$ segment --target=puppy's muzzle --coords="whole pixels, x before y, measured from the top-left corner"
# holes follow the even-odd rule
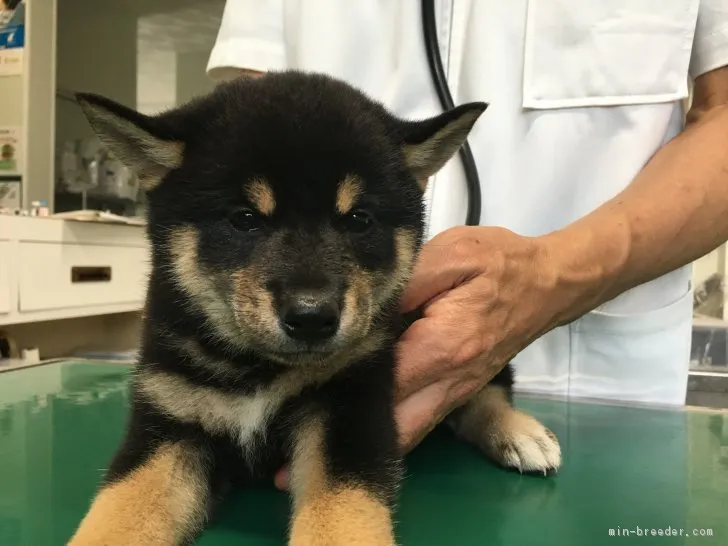
[[[292,339],[310,344],[324,343],[336,335],[339,329],[341,309],[339,304],[333,296],[327,294],[307,291],[293,293],[287,296],[280,307],[279,318],[282,330]]]

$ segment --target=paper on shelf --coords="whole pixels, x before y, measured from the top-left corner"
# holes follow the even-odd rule
[[[96,222],[142,226],[146,225],[146,219],[139,217],[126,217],[107,212],[95,210],[78,210],[59,213],[54,214],[49,217],[53,218],[74,221]]]

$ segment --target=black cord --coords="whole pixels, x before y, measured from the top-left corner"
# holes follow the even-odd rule
[[[435,14],[434,0],[422,0],[422,17],[424,41],[431,73],[442,108],[448,110],[455,107],[449,88],[440,55]],[[465,225],[479,225],[481,213],[481,191],[477,166],[467,140],[458,152],[465,172],[468,195],[468,207]]]

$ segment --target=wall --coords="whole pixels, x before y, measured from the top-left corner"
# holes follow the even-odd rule
[[[55,115],[55,54],[57,19],[57,0],[32,1],[26,3],[26,38],[25,51],[24,96],[27,101],[23,106],[23,132],[25,140],[23,163],[23,194],[24,206],[28,206],[34,200],[47,199],[52,208],[53,195],[52,195],[55,148],[55,141],[52,128]]]
[[[215,84],[211,79],[206,76],[206,68],[209,57],[209,51],[179,52],[176,57],[176,97],[178,104],[188,101],[193,98],[207,93],[213,90]]]
[[[176,85],[177,57],[173,51],[150,51],[145,49],[137,51],[138,68],[137,73],[137,102],[136,106],[139,111],[146,114],[154,114],[170,108],[177,104]]]
[[[22,74],[9,76],[0,77],[0,97],[2,97],[2,103],[0,106],[0,125],[8,125],[21,126],[23,122],[23,87],[24,83]]]
[[[99,93],[130,107],[136,107],[137,69],[136,45],[137,25],[136,18],[122,11],[123,5],[118,2],[91,0],[58,0],[57,83],[58,89],[62,91]],[[56,139],[59,148],[64,140],[90,137],[92,133],[78,106],[70,101],[59,99],[57,103]]]
[[[695,283],[698,284],[706,279],[716,273],[726,273],[723,271],[725,258],[725,245],[695,261],[693,271],[693,278]]]
[[[2,100],[0,107],[0,125],[11,125],[19,127],[24,142],[18,159],[23,176],[22,197],[24,206],[36,199],[47,199],[52,177],[53,136],[50,128],[54,114],[53,91],[55,86],[54,55],[56,19],[56,0],[30,1],[25,6],[25,44],[23,56],[23,74],[0,77],[0,96]]]

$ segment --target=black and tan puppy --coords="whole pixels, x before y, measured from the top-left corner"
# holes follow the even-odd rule
[[[394,342],[404,326],[397,303],[420,246],[424,221],[421,183],[452,158],[487,105],[468,103],[428,120],[412,122],[399,119],[346,84],[319,75],[285,72],[223,84],[208,96],[152,118],[91,94],[77,97],[92,126],[111,152],[137,172],[149,198],[148,234],[152,245],[152,268],[146,304],[142,348],[133,383],[133,400],[127,434],[88,513],[70,543],[77,545],[174,545],[190,542],[202,530],[216,502],[228,488],[268,479],[283,463],[290,463],[293,504],[290,544],[297,546],[394,545],[391,513],[402,471],[393,414]],[[559,443],[541,424],[511,406],[511,373],[509,368],[451,418],[457,432],[505,466],[544,472],[560,465]]]

